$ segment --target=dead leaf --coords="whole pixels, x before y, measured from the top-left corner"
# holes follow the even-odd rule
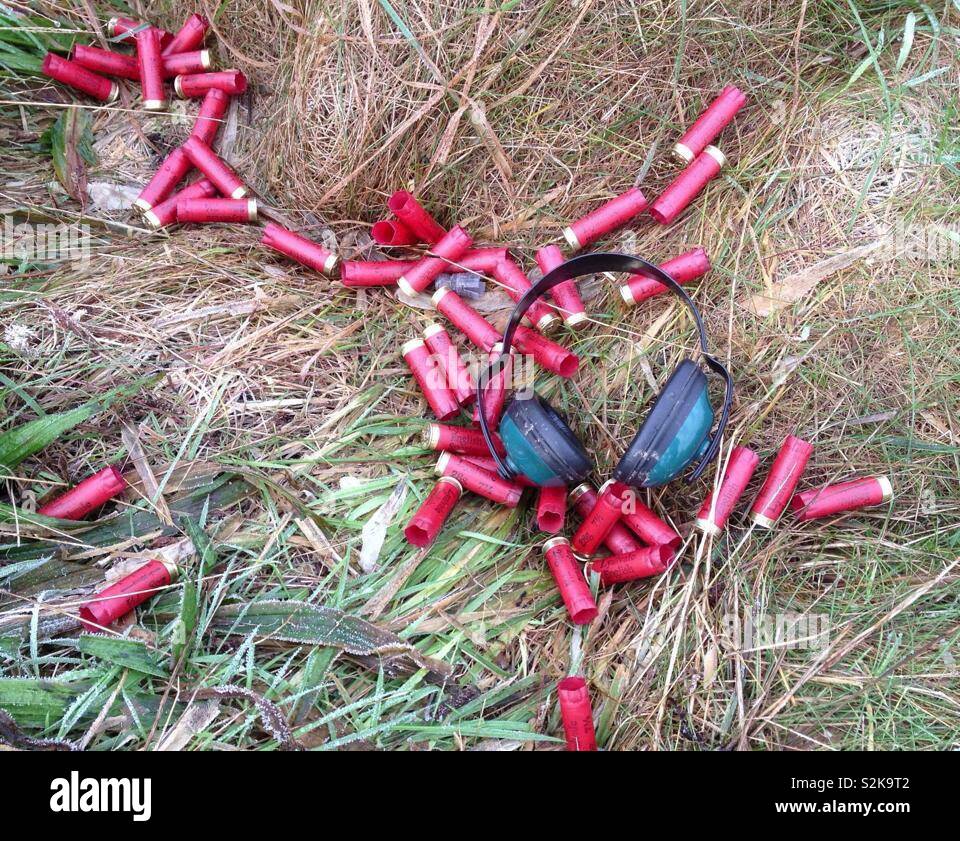
[[[145,496],[155,505],[157,515],[165,524],[170,525],[172,521],[169,509],[160,491],[157,480],[140,443],[137,428],[125,423],[121,432],[121,439],[127,450],[145,492]]]
[[[104,181],[96,181],[87,183],[87,193],[91,201],[90,208],[95,211],[104,211],[127,210],[132,208],[134,202],[142,190],[142,185],[127,185]]]
[[[773,284],[767,292],[753,295],[750,299],[750,306],[758,316],[765,317],[780,311],[799,301],[823,280],[853,265],[879,249],[886,244],[886,238],[881,238],[866,244],[829,257],[788,276],[778,283]]]
[[[359,565],[362,571],[366,573],[372,572],[377,569],[377,564],[385,539],[386,531],[406,497],[408,486],[405,480],[401,480],[395,487],[388,500],[379,507],[363,526],[361,531],[362,543],[359,561]]]
[[[191,704],[174,726],[164,737],[156,749],[160,751],[182,751],[196,735],[206,729],[218,716],[220,709],[219,702],[211,700]]]
[[[71,108],[63,112],[57,119],[50,131],[49,139],[54,168],[58,179],[68,194],[84,206],[87,198],[86,180],[87,174],[87,166],[96,162],[96,158],[93,148],[92,120],[86,108]]]
[[[488,121],[484,108],[478,103],[474,103],[470,113],[471,121],[488,147],[493,160],[505,181],[509,181],[512,174],[512,164],[506,154],[498,137]]]
[[[711,644],[704,655],[703,686],[707,687],[711,685],[716,677],[719,658],[719,653],[716,645]]]

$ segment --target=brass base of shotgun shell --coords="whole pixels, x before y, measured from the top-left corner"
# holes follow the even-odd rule
[[[464,490],[463,486],[460,481],[453,477],[447,476],[440,476],[437,482],[445,482],[451,484],[462,494]]]
[[[183,78],[179,75],[174,78],[173,84],[174,90],[178,97],[182,98],[186,98],[183,93],[181,83],[181,78]]]
[[[543,551],[546,552],[558,545],[570,544],[568,538],[562,536],[558,536],[549,539],[543,543]]]
[[[436,450],[439,444],[441,432],[440,428],[438,424],[430,424],[424,432],[422,437],[425,446],[431,450]]]
[[[552,313],[545,313],[536,323],[536,328],[542,332],[549,328],[553,323],[558,321],[558,317]]]
[[[569,327],[573,328],[590,320],[586,313],[574,313],[564,318],[564,323]]]
[[[207,70],[211,69],[212,65],[212,61],[210,52],[207,48],[200,51],[200,57],[201,65],[203,69]]]
[[[875,477],[882,490],[882,498],[885,503],[893,498],[893,490],[892,485],[888,477],[884,476]]]
[[[676,143],[673,149],[674,155],[686,163],[692,162],[695,156],[691,150],[685,145],[681,143]]]
[[[755,513],[751,514],[751,518],[756,525],[766,529],[771,529],[776,525],[776,521],[762,514]]]
[[[137,198],[133,203],[133,207],[143,214],[152,209],[152,204],[141,198]]]
[[[172,562],[163,559],[159,559],[160,561],[169,573],[171,583],[175,582],[179,576],[179,569],[177,565]]]
[[[568,499],[571,505],[575,505],[578,500],[586,493],[592,490],[590,483],[583,483],[568,492]]]
[[[704,150],[704,154],[706,154],[713,158],[722,169],[726,165],[727,161],[725,156],[720,149],[709,144]]]
[[[165,110],[167,107],[167,101],[163,99],[155,99],[153,100],[144,100],[142,104],[145,110],[157,112]]]
[[[247,204],[248,210],[248,217],[250,221],[256,221],[258,217],[258,205],[256,199],[250,199]]]
[[[158,229],[162,226],[160,220],[152,210],[149,210],[143,213],[143,219],[151,228]]]
[[[247,195],[249,191],[246,186],[242,186],[237,188],[231,193],[230,198],[235,199],[239,199],[243,198]]]
[[[568,226],[563,229],[563,237],[573,250],[580,250],[582,246],[577,236],[571,227]]]
[[[403,275],[397,281],[397,286],[407,295],[412,297],[419,294],[417,290],[416,291]]]
[[[111,90],[109,95],[106,101],[109,104],[117,101],[120,91],[119,86],[115,81],[111,85]]]
[[[706,519],[699,518],[695,520],[695,527],[705,534],[712,536],[716,536],[721,533],[721,529],[714,523]]]

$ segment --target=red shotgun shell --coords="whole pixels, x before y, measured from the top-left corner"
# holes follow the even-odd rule
[[[393,286],[408,268],[417,261],[403,261],[383,260],[381,261],[345,261],[341,264],[340,279],[342,284],[350,287]]]
[[[544,542],[543,549],[547,562],[570,618],[576,624],[586,624],[596,618],[598,611],[594,598],[580,566],[575,558],[569,542],[566,537],[554,537]]]
[[[883,504],[893,498],[893,488],[887,476],[866,477],[803,491],[793,496],[790,503],[791,509],[795,512],[799,521],[807,521],[825,517],[840,513]]]
[[[583,555],[590,555],[594,554],[614,525],[620,521],[622,503],[620,499],[613,491],[613,481],[607,481],[600,489],[597,502],[590,511],[583,519],[572,540],[572,546],[577,553]]]
[[[628,554],[610,556],[588,563],[586,569],[587,573],[595,572],[599,574],[601,585],[606,586],[618,583],[622,583],[661,574],[667,570],[675,559],[675,548],[666,544],[643,547]]]
[[[568,677],[558,683],[558,695],[567,751],[597,751],[595,733],[589,696],[585,680],[580,677]]]
[[[490,429],[497,429],[506,401],[506,384],[508,372],[512,371],[512,358],[506,360],[503,368],[485,384],[484,395],[484,402],[487,424]],[[487,364],[492,364],[500,358],[503,347],[502,343],[496,343],[489,354]],[[472,420],[475,425],[479,425],[480,418],[479,411],[479,400],[473,404]]]
[[[508,258],[497,263],[493,271],[494,278],[503,285],[508,295],[516,302],[532,287],[530,281],[514,261]],[[550,307],[541,300],[537,300],[528,309],[524,317],[540,331],[547,329],[553,322],[557,321],[557,316]]]
[[[471,462],[467,458],[444,451],[438,459],[435,469],[438,475],[450,476],[458,480],[465,489],[498,503],[511,507],[516,507],[524,489],[516,483],[507,480]]]
[[[209,146],[212,144],[229,106],[230,96],[218,89],[211,89],[205,96],[200,107],[190,135],[196,137]]]
[[[182,148],[193,165],[202,172],[216,187],[223,196],[235,199],[244,198],[248,193],[248,189],[233,170],[212,151],[208,145],[195,136],[191,136],[183,144]]]
[[[88,45],[74,45],[72,59],[83,66],[95,72],[136,81],[141,79],[138,57]],[[174,56],[161,60],[162,74],[164,78],[170,78],[185,73],[201,72],[210,68],[211,62],[209,50],[200,50]]]
[[[464,459],[492,473],[499,475],[498,464],[491,455],[487,454],[472,455],[462,454]],[[521,476],[517,476],[514,480],[517,484],[526,487],[533,486],[526,477]]]
[[[567,378],[575,374],[579,366],[579,358],[573,352],[543,336],[535,331],[518,324],[514,336],[514,343],[520,352],[531,355],[540,366],[551,372]]]
[[[446,387],[443,372],[434,357],[433,358],[422,339],[412,339],[403,345],[402,354],[430,407],[439,420],[449,420],[459,415],[460,407],[453,392]]]
[[[142,212],[148,211],[155,205],[170,197],[178,183],[182,180],[192,167],[191,161],[182,147],[173,150],[163,161],[156,171],[151,179],[134,202],[134,206]]]
[[[757,525],[768,529],[772,528],[785,509],[792,496],[812,452],[813,445],[792,435],[787,435],[751,508],[751,517]]]
[[[235,70],[189,74],[176,76],[174,80],[174,88],[178,96],[182,98],[194,98],[204,96],[210,89],[218,89],[232,96],[244,93],[247,87],[247,79],[241,71]]]
[[[588,321],[583,303],[575,282],[571,280],[559,284],[550,291],[555,306],[568,327],[575,328]],[[566,261],[564,255],[556,245],[549,245],[537,250],[535,257],[538,265],[544,275]]]
[[[143,215],[144,221],[154,229],[162,228],[177,222],[177,204],[186,199],[214,197],[218,194],[216,189],[209,180],[202,178],[149,209]]]
[[[555,534],[563,530],[567,505],[567,489],[564,485],[557,487],[541,487],[538,492],[537,509],[537,523],[540,530],[544,532]]]
[[[470,405],[475,399],[475,384],[448,333],[440,324],[430,323],[424,330],[424,340],[429,350],[437,360],[444,373],[447,387],[453,392],[458,402],[462,406]]]
[[[163,50],[163,56],[166,57],[184,53],[197,49],[203,42],[210,25],[206,17],[200,14],[191,14],[180,29],[165,46]]]
[[[719,490],[716,494],[712,491],[708,494],[697,516],[695,523],[696,528],[707,534],[716,535],[722,531],[736,504],[744,492],[759,462],[759,456],[752,449],[742,446],[736,446],[731,453],[724,473],[720,480]]]
[[[660,264],[660,268],[666,272],[679,284],[685,284],[702,276],[712,268],[709,259],[703,248],[698,247]],[[621,294],[626,304],[632,306],[651,297],[667,291],[667,287],[654,279],[634,274],[627,284],[620,287]]]
[[[462,455],[464,459],[487,471],[499,476],[499,466],[492,456],[488,455]],[[533,481],[523,474],[517,474],[511,479],[514,483],[522,488],[533,487],[538,487]]]
[[[420,204],[412,194],[406,191],[397,191],[390,196],[387,203],[389,210],[421,241],[431,245],[437,242],[445,236],[446,231]]]
[[[110,103],[116,100],[119,94],[119,88],[117,84],[109,79],[95,73],[78,63],[63,58],[53,53],[47,53],[42,63],[41,70],[43,74],[83,92],[105,103]]]
[[[136,81],[140,80],[139,64],[137,58],[134,56],[86,45],[74,45],[71,55],[71,59],[82,66],[94,72],[110,76],[115,76]]]
[[[466,456],[489,456],[489,450],[481,430],[433,423],[428,425],[424,433],[424,444],[430,449],[436,451],[447,451]],[[498,453],[502,456],[505,452],[497,434],[493,431],[492,438]]]
[[[148,24],[129,18],[122,17],[113,17],[108,21],[107,28],[107,34],[112,38],[148,26]],[[173,35],[165,30],[160,30],[161,36],[161,44],[164,48],[172,40]]]
[[[79,616],[85,629],[90,632],[101,632],[122,616],[157,593],[174,580],[178,572],[175,565],[158,560],[152,560],[99,593],[90,601],[80,607]]]
[[[617,483],[612,491],[622,502],[621,517],[624,523],[648,545],[659,545],[663,544],[675,547],[681,545],[682,539],[675,529],[661,519],[639,499],[635,490],[621,483]]]
[[[432,298],[434,306],[462,332],[474,345],[488,352],[501,341],[502,336],[496,328],[468,304],[455,292],[446,287],[441,287],[434,292]]]
[[[162,68],[164,78],[173,78],[181,75],[201,73],[210,70],[212,63],[210,52],[204,49],[181,53],[162,58]]]
[[[614,554],[625,554],[641,548],[641,544],[636,540],[627,528],[618,522],[613,525],[603,540],[604,545]],[[598,498],[598,492],[588,483],[583,483],[572,490],[569,495],[570,502],[582,520],[586,518],[596,505]]]
[[[707,147],[733,119],[738,110],[742,107],[746,100],[745,96],[736,86],[727,86],[690,127],[674,147],[674,153],[688,164]]]
[[[184,198],[177,203],[177,218],[180,223],[243,223],[256,221],[258,214],[257,201],[252,199],[199,198]]]
[[[79,520],[124,490],[128,486],[117,467],[110,466],[99,471],[88,477],[71,489],[38,509],[37,514],[69,520]]]
[[[472,244],[473,240],[462,226],[456,225],[431,247],[431,253],[411,266],[397,281],[397,286],[409,296],[425,291],[436,278],[448,269],[448,260],[457,260]]]
[[[136,34],[136,46],[140,77],[143,107],[150,111],[157,111],[164,110],[167,106],[166,96],[163,84],[163,70],[160,45],[161,33],[155,28],[151,27]]]
[[[420,240],[404,223],[397,220],[384,220],[375,222],[371,229],[371,235],[374,241],[383,246],[407,246],[417,244]]]
[[[726,162],[726,158],[720,150],[713,146],[707,146],[667,187],[664,191],[654,202],[650,209],[651,216],[661,224],[669,224],[683,211],[713,178],[717,176]]]
[[[313,241],[276,223],[270,222],[264,228],[264,232],[260,241],[264,245],[273,249],[308,267],[325,274],[329,274],[337,264],[337,256]]]
[[[457,479],[447,476],[441,476],[431,491],[421,504],[404,529],[405,538],[411,544],[420,548],[424,548],[432,544],[441,530],[446,520],[463,493],[463,488]]]
[[[509,250],[505,247],[489,247],[485,248],[470,249],[448,267],[446,271],[453,273],[469,271],[487,275],[492,274],[497,263],[509,257]]]
[[[607,234],[625,225],[632,219],[640,215],[648,206],[647,200],[638,188],[632,188],[624,193],[612,199],[564,229],[563,234],[565,239],[574,250],[579,250],[590,245]]]

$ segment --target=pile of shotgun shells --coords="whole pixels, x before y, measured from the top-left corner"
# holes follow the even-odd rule
[[[107,104],[119,96],[114,76],[140,83],[143,108],[154,111],[166,108],[166,80],[180,97],[202,99],[190,138],[164,160],[134,204],[148,226],[157,229],[179,223],[252,223],[258,220],[257,203],[240,177],[214,151],[214,140],[232,97],[244,93],[247,81],[239,70],[211,71],[210,53],[202,48],[210,23],[195,13],[175,35],[134,20],[115,18],[107,25],[110,36],[136,45],[132,55],[78,44],[68,59],[49,53],[42,72]],[[406,297],[429,293],[436,310],[485,360],[493,361],[502,350],[501,333],[454,289],[449,277],[477,275],[490,278],[517,302],[532,284],[506,247],[478,247],[463,226],[443,227],[410,192],[397,191],[387,201],[390,217],[374,224],[370,234],[382,247],[420,249],[408,259],[343,261],[338,268],[338,255],[298,233],[275,223],[266,224],[260,243],[349,287],[397,287]],[[683,541],[676,529],[656,515],[627,486],[610,480],[597,489],[586,483],[574,488],[537,488],[536,518],[539,529],[550,536],[543,545],[545,557],[572,623],[589,624],[599,613],[590,584],[608,586],[663,574],[675,563]],[[465,491],[514,508],[531,482],[501,478],[478,425],[474,377],[444,323],[430,322],[401,351],[437,422],[426,427],[425,444],[440,455],[436,464],[438,480],[403,530],[408,543],[421,549],[429,548]],[[635,186],[562,229],[569,255],[584,249],[647,212],[660,224],[670,224],[720,171],[727,158],[711,143],[745,103],[743,92],[730,85],[713,101],[673,148],[685,167],[651,205]],[[788,434],[749,510],[754,526],[771,530],[789,505],[800,522],[887,502],[893,494],[887,477],[866,477],[794,493],[814,446]],[[544,334],[560,324],[577,331],[590,323],[574,281],[553,288],[552,305],[540,300],[531,307],[516,332],[514,347],[548,372],[571,378],[580,366],[576,355]],[[80,619],[87,630],[100,633],[178,576],[176,564],[154,559],[100,593],[80,608]],[[760,462],[756,451],[737,445],[721,460],[719,480],[696,516],[694,527],[708,537],[719,536]],[[125,490],[127,482],[115,467],[107,467],[37,510],[41,516],[80,520]],[[581,676],[569,676],[557,685],[568,750],[597,749],[588,686]],[[707,274],[712,264],[700,247],[660,264],[678,283],[686,284]],[[496,429],[507,396],[506,366],[484,392],[489,429]],[[650,278],[634,277],[619,289],[625,305],[632,306],[668,290]],[[564,262],[568,255],[551,243],[535,252],[537,267],[545,274]],[[581,520],[571,539],[562,536],[569,504]],[[194,168],[201,176],[183,188],[180,184]],[[465,411],[471,415],[467,425],[453,424]]]

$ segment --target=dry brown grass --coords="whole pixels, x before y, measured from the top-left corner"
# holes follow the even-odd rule
[[[270,475],[323,516],[334,561],[295,528],[283,500],[263,495],[219,541],[231,564],[269,563],[232,592],[250,597],[314,593],[316,601],[376,615],[491,698],[483,719],[519,723],[537,733],[558,734],[552,684],[569,671],[583,670],[591,684],[606,748],[771,747],[943,747],[954,743],[960,706],[953,655],[960,632],[956,574],[958,452],[956,369],[960,340],[951,268],[886,253],[826,279],[795,305],[764,319],[753,313],[749,299],[802,267],[875,238],[898,221],[948,220],[958,201],[956,132],[944,109],[956,109],[956,56],[922,27],[901,71],[895,46],[880,55],[884,84],[872,69],[845,87],[867,52],[851,8],[831,4],[691,3],[684,19],[675,3],[522,2],[484,11],[474,2],[393,2],[413,38],[404,36],[379,2],[294,2],[285,20],[275,5],[240,1],[224,7],[216,21],[220,59],[248,71],[254,84],[237,111],[233,163],[268,202],[311,235],[332,237],[345,258],[370,252],[366,226],[384,215],[384,200],[395,188],[413,189],[444,223],[463,222],[479,240],[511,244],[531,266],[533,249],[558,238],[562,223],[637,182],[653,195],[672,178],[671,143],[711,94],[732,81],[749,89],[751,100],[720,143],[732,165],[680,222],[665,230],[647,221],[605,243],[661,261],[699,243],[716,266],[696,294],[715,344],[738,377],[732,443],[749,443],[768,459],[788,431],[817,444],[806,484],[873,472],[890,474],[898,497],[892,509],[760,535],[738,527],[717,543],[688,542],[684,564],[665,579],[601,593],[601,617],[582,634],[571,628],[548,587],[530,518],[471,503],[432,552],[413,556],[392,532],[376,574],[356,575],[360,526],[401,475],[422,495],[432,461],[415,447],[422,408],[396,352],[420,316],[380,291],[351,292],[275,259],[257,246],[257,230],[215,227],[105,241],[88,268],[55,270],[39,291],[0,303],[0,326],[15,322],[35,330],[31,351],[3,369],[48,409],[104,384],[162,370],[165,382],[129,411],[157,468],[193,460]],[[600,323],[571,341],[585,361],[572,386],[545,385],[582,430],[594,416],[605,426],[585,433],[603,465],[631,438],[653,386],[690,347],[688,319],[677,309],[645,337],[664,304],[623,311],[613,283],[603,282],[589,307]],[[321,685],[320,712],[365,701],[327,734],[397,748],[422,739],[444,747],[529,746],[530,740],[476,724],[431,732],[410,729],[425,700],[403,701],[404,679],[387,679],[390,702],[375,721],[368,711],[384,699],[375,677],[339,662]],[[185,130],[177,121],[104,111],[95,124],[104,172],[137,183]],[[748,611],[829,613],[833,635],[827,651],[741,651],[724,629],[724,616]],[[33,477],[69,478],[122,451],[118,425],[53,446],[19,470],[24,503]],[[26,184],[3,190],[8,204],[48,206],[46,160],[16,155]],[[686,532],[707,485],[673,485],[650,500]],[[305,652],[271,692],[283,709],[303,678]],[[886,29],[888,45],[902,27],[902,13],[862,14],[869,32]],[[258,650],[255,680],[264,688],[283,661]],[[245,747],[265,739],[239,723],[216,737]],[[26,109],[24,138],[49,122],[44,109]],[[172,26],[195,6],[177,2],[158,22]],[[950,72],[918,85],[904,84],[946,63]],[[375,481],[352,496],[349,482]]]

